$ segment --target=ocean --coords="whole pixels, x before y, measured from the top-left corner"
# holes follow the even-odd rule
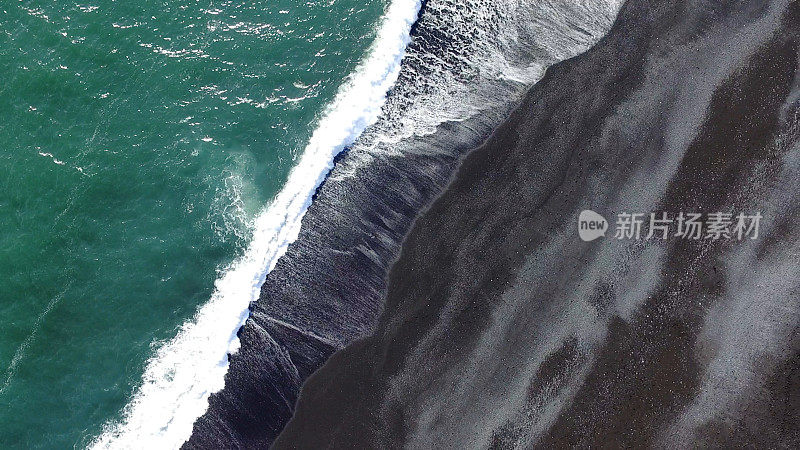
[[[196,317],[199,308],[221,294],[245,298],[233,320],[239,319],[266,268],[243,264],[268,205],[273,204],[337,93],[368,55],[387,3],[375,0],[294,1],[134,0],[123,2],[58,0],[49,2],[11,2],[0,7],[0,117],[0,184],[0,446],[7,448],[81,448],[121,426],[144,389],[179,374],[158,371],[153,364]],[[235,284],[222,281],[238,270]],[[234,286],[244,277],[251,282]]]

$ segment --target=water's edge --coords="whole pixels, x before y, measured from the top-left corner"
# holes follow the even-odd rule
[[[251,304],[249,317],[238,333],[242,348],[231,356],[224,389],[210,396],[208,411],[195,422],[192,436],[183,448],[210,448],[234,445],[256,447],[270,445],[291,417],[303,381],[324,363],[331,354],[353,341],[371,332],[381,312],[388,270],[398,254],[403,239],[416,217],[446,186],[463,156],[484,141],[518,103],[531,83],[502,80],[501,100],[469,118],[440,121],[433,132],[405,136],[400,142],[379,138],[380,127],[369,129],[353,149],[342,153],[314,196],[314,200],[304,215],[298,236],[268,275],[258,300]],[[413,28],[412,54],[446,54],[453,43],[428,21],[424,8]],[[419,58],[407,58],[403,69],[414,73],[426,72]],[[392,95],[401,96],[408,83],[402,72]],[[580,44],[574,50],[550,56],[557,60],[572,56],[587,45]],[[378,142],[379,151],[369,145],[371,139]],[[544,67],[555,61],[545,60]]]

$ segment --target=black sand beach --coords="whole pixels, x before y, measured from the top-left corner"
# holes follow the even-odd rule
[[[384,310],[373,333],[337,352],[303,386],[294,416],[275,444],[275,448],[545,448],[575,446],[644,447],[741,447],[796,448],[800,445],[800,235],[800,213],[800,79],[798,73],[800,2],[755,0],[738,2],[629,0],[608,35],[588,52],[552,67],[488,141],[465,158],[446,191],[415,222],[390,273]],[[623,212],[758,212],[764,216],[758,239],[714,239],[616,240],[610,231],[605,238],[585,243],[577,236],[577,215],[588,208],[610,219]]]

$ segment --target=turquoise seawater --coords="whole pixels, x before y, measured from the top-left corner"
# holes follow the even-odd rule
[[[169,339],[211,295],[218,272],[240,254],[248,242],[252,220],[280,189],[326,106],[368,49],[386,4],[380,0],[291,1],[287,0],[53,0],[45,1],[7,1],[0,5],[0,350],[0,448],[69,448],[86,446],[107,421],[117,419],[140,382],[145,363],[159,344]]]

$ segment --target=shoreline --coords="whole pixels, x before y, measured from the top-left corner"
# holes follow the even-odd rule
[[[279,261],[264,283],[259,300],[251,304],[249,319],[238,333],[243,347],[232,356],[224,390],[211,396],[208,410],[195,424],[192,436],[183,448],[234,445],[268,445],[293,414],[296,397],[305,378],[322,365],[334,351],[368,334],[377,322],[381,310],[386,274],[398,253],[403,237],[420,209],[429,203],[448,182],[461,156],[487,138],[496,124],[501,122],[515,104],[502,97],[495,106],[470,119],[439,123],[434,134],[406,138],[399,142],[380,142],[380,129],[370,128],[338,161],[325,180],[303,219],[300,235]],[[429,17],[422,13],[410,50],[427,58],[430,52],[450,51],[447,46],[458,44],[444,41]],[[396,101],[413,90],[414,70],[427,70],[417,67],[418,59],[404,68],[392,93]],[[511,81],[498,81],[493,84],[503,92],[524,92],[521,86]],[[566,26],[561,32],[567,35],[574,31]],[[378,144],[378,148],[369,148],[369,142]]]

